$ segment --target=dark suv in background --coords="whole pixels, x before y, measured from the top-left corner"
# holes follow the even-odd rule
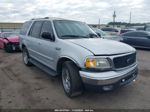
[[[142,31],[129,31],[131,32],[124,33],[120,35],[123,39],[123,42],[128,44],[137,48],[146,48],[150,49],[150,32]]]

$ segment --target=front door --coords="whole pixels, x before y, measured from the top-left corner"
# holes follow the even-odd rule
[[[39,41],[40,43],[41,38],[40,40],[40,35],[42,24],[43,26],[43,21],[35,21],[32,26],[28,36],[26,39],[27,44],[28,48],[27,48],[29,52],[30,56],[38,61],[41,61],[40,46],[41,48]]]
[[[45,21],[43,24],[43,26],[41,30],[40,41],[39,39],[40,46],[39,44],[40,48],[39,53],[41,54],[41,58],[43,63],[52,69],[55,70],[55,62],[57,57],[56,42],[57,41],[53,41],[49,39],[45,39],[41,37],[42,33],[45,32],[49,32],[53,37],[54,35],[51,23],[50,21]]]

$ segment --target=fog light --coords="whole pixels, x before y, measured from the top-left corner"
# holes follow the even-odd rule
[[[122,82],[125,82],[125,79],[122,79]]]
[[[103,86],[103,90],[105,91],[109,91],[113,89],[113,86],[111,85],[107,86]]]

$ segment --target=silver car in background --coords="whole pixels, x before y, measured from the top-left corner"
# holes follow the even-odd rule
[[[92,28],[97,35],[102,38],[105,39],[113,40],[118,41],[123,41],[123,38],[119,37],[121,36],[115,35],[111,35],[106,32],[105,32],[100,29],[96,28]]]

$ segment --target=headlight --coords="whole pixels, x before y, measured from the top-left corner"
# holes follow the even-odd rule
[[[106,58],[87,58],[86,61],[85,66],[88,68],[98,68],[103,70],[104,69],[110,69],[111,67],[111,65],[108,59]]]

